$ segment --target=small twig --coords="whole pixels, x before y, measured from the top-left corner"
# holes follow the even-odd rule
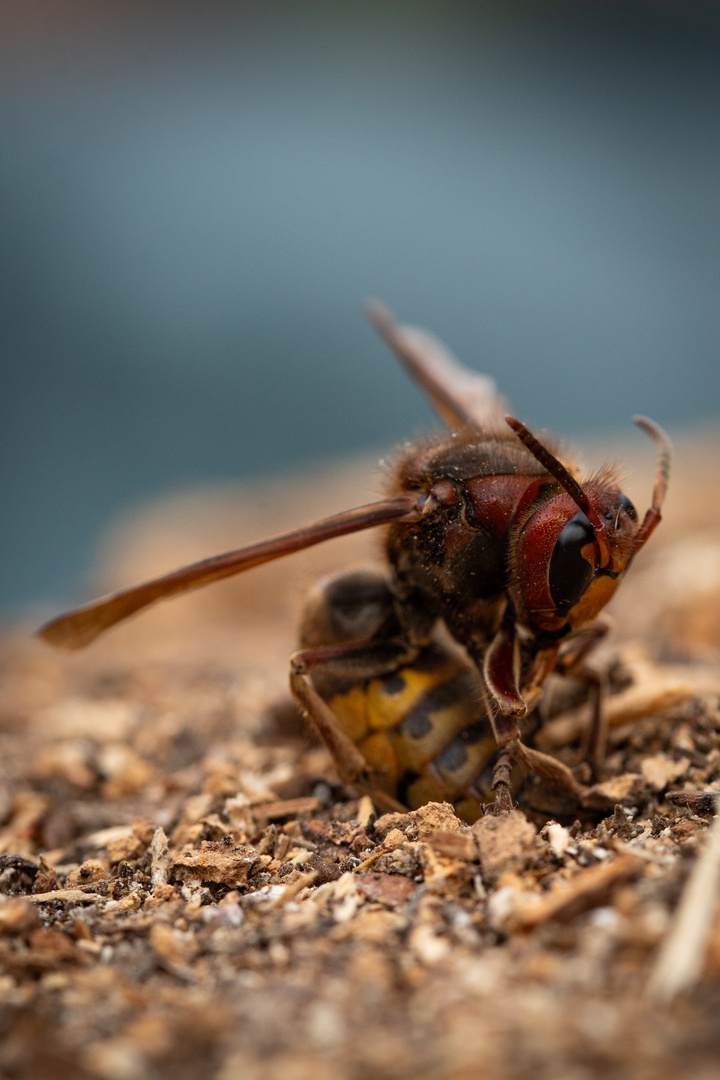
[[[530,929],[550,922],[567,923],[583,913],[608,903],[614,891],[621,885],[639,876],[643,869],[643,861],[633,854],[621,854],[614,859],[583,870],[577,877],[525,910],[514,913],[511,921],[516,928]]]
[[[388,850],[384,848],[380,848],[352,869],[352,873],[357,874],[362,873],[384,855],[388,854]]]
[[[711,825],[704,850],[698,858],[685,886],[670,930],[661,947],[646,989],[646,994],[655,1001],[668,1003],[681,993],[691,989],[701,976],[720,891],[720,816]]]
[[[717,813],[718,792],[710,789],[698,792],[676,791],[668,791],[665,798],[674,805],[687,808],[694,813]]]
[[[71,889],[60,889],[40,894],[29,895],[25,898],[34,903],[41,903],[63,901],[86,903],[109,900],[111,898],[96,892],[86,892],[81,889]]]
[[[286,886],[281,894],[266,905],[266,910],[273,910],[283,906],[295,897],[305,888],[313,884],[316,880],[318,876],[317,871],[312,870],[302,875],[292,883]]]

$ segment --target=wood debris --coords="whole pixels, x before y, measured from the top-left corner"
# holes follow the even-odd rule
[[[713,922],[716,916],[720,891],[720,817],[716,817],[707,837],[704,849],[696,861],[683,892],[671,929],[663,944],[649,980],[647,991],[650,998],[661,1001],[670,1001],[677,995],[692,988],[701,977]]]

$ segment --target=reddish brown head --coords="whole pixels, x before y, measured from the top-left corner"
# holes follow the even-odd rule
[[[620,490],[615,477],[608,471],[581,486],[561,463],[518,421],[509,416],[508,423],[531,452],[547,469],[563,490],[559,494],[545,493],[528,507],[512,532],[509,593],[519,622],[536,632],[554,634],[578,627],[595,618],[612,596],[623,574],[660,519],[660,510],[667,484],[670,453],[669,439],[657,425],[643,418],[635,420],[656,442],[659,451],[653,502],[641,526],[634,505]]]

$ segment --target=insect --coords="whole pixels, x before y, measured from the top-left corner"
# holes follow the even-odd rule
[[[658,525],[668,480],[671,450],[668,436],[651,419],[633,418],[657,445],[657,466],[651,504],[642,521],[609,466],[580,482],[573,467],[562,463],[553,445],[539,440],[519,420],[507,415],[491,380],[461,367],[436,341],[422,331],[398,325],[384,308],[373,306],[368,313],[373,324],[430,401],[450,432],[403,447],[390,474],[386,498],[245,548],[196,563],[139,586],[114,593],[57,618],[39,630],[40,638],[66,648],[81,648],[111,626],[153,602],[216,581],[331,538],[385,525],[389,577],[376,583],[376,619],[356,603],[355,630],[337,618],[343,604],[332,591],[316,604],[314,620],[306,615],[303,648],[293,659],[290,686],[326,744],[341,777],[372,790],[385,805],[400,804],[407,778],[388,770],[382,784],[370,746],[345,717],[346,728],[328,700],[338,707],[331,680],[365,686],[386,676],[416,677],[435,661],[433,633],[442,622],[469,659],[456,677],[472,676],[476,689],[463,700],[472,703],[457,730],[448,721],[432,725],[446,746],[473,723],[489,723],[495,748],[490,785],[497,811],[509,810],[518,773],[533,774],[561,793],[577,792],[577,784],[566,766],[522,743],[521,724],[536,704],[549,673],[575,671],[604,630],[598,618],[631,562]],[[458,794],[484,801],[484,792],[467,784]],[[435,756],[425,773],[435,778],[439,767]],[[593,745],[602,745],[600,712]],[[446,685],[436,669],[434,687]]]
[[[402,638],[394,610],[395,598],[386,574],[376,569],[361,569],[333,575],[317,583],[307,596],[300,627],[300,649],[291,659],[291,688],[330,750],[342,779],[352,786],[359,780],[381,810],[415,809],[431,801],[450,801],[463,821],[474,822],[494,800],[493,771],[498,746],[473,664],[450,641],[435,639],[413,651]],[[570,772],[555,761],[539,774],[530,764],[516,759],[509,780],[512,795],[527,810],[545,818],[575,816],[586,794]]]

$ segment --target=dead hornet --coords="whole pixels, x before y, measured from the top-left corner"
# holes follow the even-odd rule
[[[635,416],[635,423],[657,443],[657,466],[652,502],[642,522],[610,466],[580,481],[574,466],[562,464],[553,445],[540,440],[505,410],[492,381],[459,365],[433,338],[421,331],[397,325],[383,307],[371,306],[369,317],[451,432],[402,448],[389,477],[387,498],[256,544],[200,562],[86,605],[48,623],[38,633],[46,642],[72,649],[85,646],[106,629],[155,601],[225,578],[325,540],[385,525],[389,577],[343,575],[322,586],[310,600],[303,622],[301,648],[291,662],[291,688],[327,747],[342,781],[368,791],[381,809],[449,797],[470,820],[495,793],[495,810],[507,810],[526,776],[562,800],[582,797],[583,792],[569,768],[521,742],[521,722],[536,705],[550,672],[576,672],[606,627],[597,619],[633,559],[659,523],[669,474],[670,444],[667,435],[651,420]],[[597,768],[603,745],[602,713],[597,709],[590,744],[591,763]],[[465,655],[435,641],[436,628],[444,624]]]

